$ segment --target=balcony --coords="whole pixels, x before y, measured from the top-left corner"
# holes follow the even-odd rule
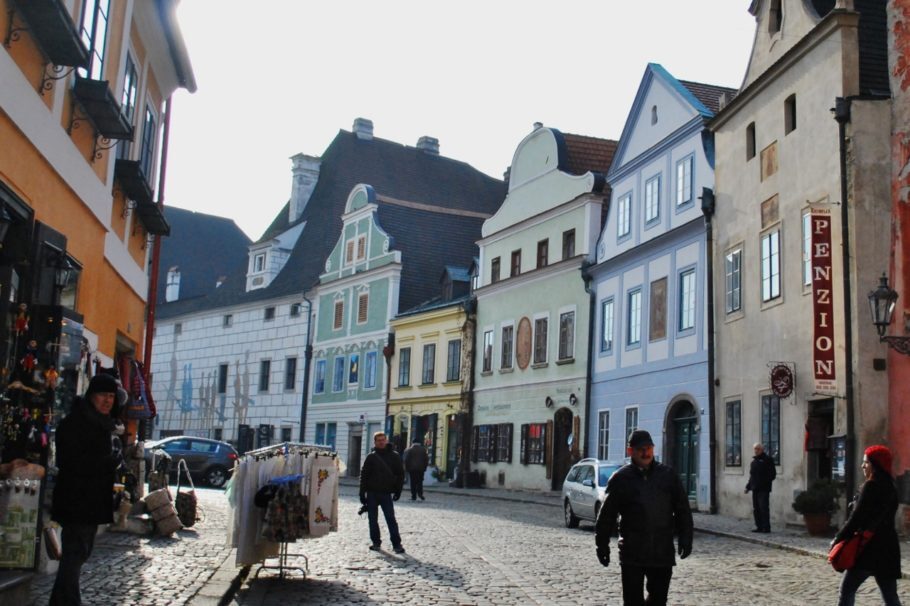
[[[117,159],[115,165],[115,177],[119,182],[126,196],[140,205],[145,204],[152,204],[152,191],[147,178],[138,161],[134,160]]]
[[[157,236],[170,236],[170,227],[158,206],[153,203],[137,203],[135,210],[136,213],[148,233]]]
[[[49,61],[55,65],[74,67],[88,67],[89,53],[81,41],[72,18],[61,0],[10,0],[11,4],[27,24],[29,32]],[[11,18],[7,38],[7,47],[10,40],[18,39],[18,32],[23,29],[16,29]]]
[[[76,117],[74,112],[72,121],[76,122],[81,119],[88,119],[94,126],[98,134],[107,139],[118,140],[133,140],[133,130],[127,118],[123,116],[119,103],[110,91],[107,81],[87,79],[77,75],[73,89],[73,95],[83,109],[85,114],[83,118]]]

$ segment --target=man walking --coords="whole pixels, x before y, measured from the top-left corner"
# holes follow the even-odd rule
[[[621,468],[611,476],[607,484],[606,497],[596,521],[597,558],[604,567],[610,564],[609,540],[617,527],[617,516],[621,519],[618,525],[623,604],[627,606],[653,605],[657,606],[666,605],[675,558],[673,536],[678,535],[678,553],[681,559],[688,557],[692,550],[693,522],[687,494],[677,474],[669,467],[654,460],[654,444],[649,432],[635,429],[630,435],[627,452],[632,462]],[[648,593],[646,601],[644,595],[645,579]]]
[[[423,481],[424,475],[429,463],[427,450],[419,440],[414,440],[413,445],[404,451],[404,463],[405,469],[408,473],[411,493],[411,500],[414,501],[419,497],[421,501],[425,500],[423,492]]]
[[[404,553],[394,509],[393,501],[397,501],[400,497],[404,478],[404,471],[401,459],[383,432],[376,432],[374,436],[374,449],[365,459],[361,470],[359,493],[361,503],[367,506],[371,542],[370,549],[376,551],[381,550],[381,537],[378,522],[378,508],[382,509],[395,553]]]
[[[769,502],[772,485],[772,481],[776,478],[776,470],[774,461],[764,450],[764,446],[760,443],[756,443],[753,448],[754,456],[750,466],[750,473],[749,480],[745,488],[745,493],[752,491],[753,513],[756,527],[751,532],[770,533],[770,513]]]

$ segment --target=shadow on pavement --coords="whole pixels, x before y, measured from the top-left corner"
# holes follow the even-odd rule
[[[285,605],[300,604],[381,604],[362,592],[341,581],[334,581],[293,576],[281,579],[276,576],[261,576],[238,591],[234,599],[241,604],[267,604],[272,603]]]

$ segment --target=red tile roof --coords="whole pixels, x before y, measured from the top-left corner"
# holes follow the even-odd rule
[[[728,104],[737,93],[737,89],[726,87],[694,82],[682,80],[678,81],[688,90],[708,109],[715,115],[720,109],[719,101],[722,95],[726,95]]]
[[[573,174],[583,174],[588,171],[598,172],[604,175],[608,172],[618,145],[618,141],[565,133],[563,135],[566,146],[567,160],[564,170]]]

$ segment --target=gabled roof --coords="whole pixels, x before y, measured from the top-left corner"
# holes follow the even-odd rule
[[[618,145],[618,141],[574,134],[562,133],[566,148],[566,160],[564,170],[572,174],[581,175],[589,171],[606,175],[612,163],[613,158]]]
[[[233,274],[239,271],[245,273],[247,265],[247,248],[251,241],[232,219],[166,206],[163,213],[171,229],[171,236],[162,240],[156,298],[158,305],[165,303],[165,291],[168,272],[173,266],[180,270],[179,299],[192,299],[214,291],[219,278]]]
[[[720,98],[725,95],[728,103],[736,95],[737,89],[733,88],[701,83],[682,80],[677,81],[690,92],[712,115],[717,113],[720,108]]]
[[[322,155],[318,181],[300,217],[294,224],[307,223],[282,270],[266,288],[246,292],[245,270],[234,275],[217,291],[176,313],[180,314],[254,302],[304,293],[313,286],[324,269],[325,259],[337,243],[348,196],[356,184],[367,183],[386,200],[406,201],[492,216],[505,197],[505,183],[480,172],[466,163],[379,138],[362,139],[342,129]],[[379,202],[380,223],[395,239],[394,248],[402,250],[406,261],[401,286],[401,309],[427,299],[436,292],[440,273],[445,263],[467,265],[475,251],[472,243],[479,236],[481,219],[408,208],[388,202]],[[288,208],[286,204],[260,240],[274,237],[292,225],[287,222]],[[457,244],[470,232],[472,240],[463,252]],[[159,318],[173,315],[167,304],[159,308]],[[425,278],[431,283],[426,291],[421,285]]]

